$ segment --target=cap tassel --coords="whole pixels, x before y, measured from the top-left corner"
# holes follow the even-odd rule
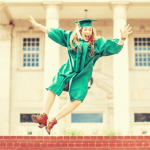
[[[83,39],[79,31],[79,23],[80,22],[76,23],[76,29],[75,30],[77,34],[78,38],[79,39]]]

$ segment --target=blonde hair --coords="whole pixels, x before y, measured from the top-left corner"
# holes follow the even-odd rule
[[[91,58],[94,53],[94,42],[97,40],[96,31],[92,26],[92,35],[89,40],[88,45],[90,48],[91,46],[91,49],[89,53],[89,55]],[[76,52],[77,52],[77,50],[75,47],[74,48],[72,43],[74,40],[75,44],[77,44],[82,54],[82,51],[81,46],[80,46],[78,37],[76,31],[74,30],[70,37],[70,45],[72,49]],[[83,27],[79,29],[80,31],[80,35],[82,32]]]

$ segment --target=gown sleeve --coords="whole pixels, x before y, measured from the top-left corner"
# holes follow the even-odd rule
[[[112,55],[117,54],[122,50],[123,46],[123,45],[116,44],[119,42],[119,39],[107,39],[101,38],[100,43],[101,51],[101,53],[102,51],[101,56],[108,56]]]
[[[71,32],[72,31],[66,31],[60,28],[48,28],[48,37],[51,39],[55,42],[63,46],[67,47],[69,40]]]

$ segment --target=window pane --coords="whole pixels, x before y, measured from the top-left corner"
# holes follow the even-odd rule
[[[135,51],[136,50],[139,48],[135,47]]]
[[[36,38],[36,42],[39,42],[39,38]]]
[[[134,38],[134,41],[137,41],[137,38]]]
[[[26,48],[24,46],[23,51],[26,51]]]
[[[142,66],[140,67],[145,66],[149,66],[150,61],[149,57],[150,59],[150,52],[147,51],[150,51],[150,40],[149,36],[148,38],[144,37],[140,38],[135,37],[137,38],[134,38],[134,43],[135,59],[135,66]]]
[[[26,59],[24,57],[23,61],[26,62]]]
[[[40,51],[39,47],[39,43],[40,39],[38,38],[23,38],[23,51],[26,51],[29,52],[25,54],[27,55],[23,54],[23,65],[25,68],[26,66],[29,67],[38,67],[39,65],[39,54],[38,52]],[[24,64],[25,62],[29,62],[25,64]],[[28,59],[24,59],[25,57]],[[36,53],[33,52],[35,51]],[[31,52],[32,50],[32,54]],[[36,64],[35,62],[36,60]]]
[[[37,46],[36,51],[39,51],[39,48]]]
[[[146,122],[144,121],[149,122],[150,122],[150,113],[134,113],[134,122]]]
[[[136,63],[136,66],[138,66],[138,63]]]
[[[31,115],[40,115],[38,114],[20,114],[20,123],[29,123],[33,122],[31,118]]]
[[[142,50],[142,47],[139,47],[139,50]]]
[[[27,39],[25,38],[23,38],[23,42],[26,42]]]
[[[26,54],[23,54],[23,67],[24,67],[28,66],[26,64]]]
[[[74,123],[102,123],[103,121],[103,114],[101,113],[72,113],[71,116],[71,122]]]
[[[143,41],[146,41],[146,38],[143,38]]]

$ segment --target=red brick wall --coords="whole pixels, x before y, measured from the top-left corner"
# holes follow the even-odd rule
[[[0,136],[0,150],[150,150],[150,136],[56,136],[7,136]]]

